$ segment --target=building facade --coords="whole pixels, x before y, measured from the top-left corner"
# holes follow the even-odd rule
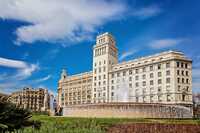
[[[147,103],[181,104],[192,104],[192,60],[186,57],[182,52],[172,51],[168,51],[132,60],[124,62],[118,62],[118,51],[115,40],[112,35],[108,33],[104,33],[104,34],[97,36],[96,43],[93,48],[93,70],[89,72],[68,76],[64,69],[61,75],[61,78],[58,83],[58,104],[63,107],[70,105],[76,105],[94,103],[103,103],[124,102]]]
[[[61,76],[61,78],[59,82],[58,91],[58,102],[60,106],[68,105],[81,104],[91,103],[92,97],[91,99],[92,93],[92,72],[88,72],[75,75],[71,76],[67,76],[67,74],[65,70],[63,70]]]
[[[10,96],[10,101],[18,106],[23,108],[25,109],[29,109],[33,111],[46,111],[50,109],[50,97],[51,95],[49,94],[47,89],[39,88],[38,89],[34,89],[29,87],[26,87],[21,90],[22,91],[13,92]]]

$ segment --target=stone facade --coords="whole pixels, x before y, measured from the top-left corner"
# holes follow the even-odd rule
[[[193,116],[193,110],[191,105],[184,105],[184,106],[177,104],[176,105],[172,104],[152,103],[131,103],[125,102],[127,103],[122,102],[124,103],[104,103],[92,104],[74,105],[70,105],[65,107],[64,110],[63,115],[69,117],[91,117],[112,118],[192,118]]]
[[[141,58],[126,62],[118,63],[120,64],[113,65],[112,69],[109,73],[110,96],[109,98],[111,102],[117,102],[126,101],[130,102],[151,103],[173,103],[177,104],[179,103],[192,104],[192,67],[191,60],[184,56],[182,52],[169,51],[158,54],[146,57]]]
[[[108,33],[104,33],[104,34],[97,36],[96,43],[93,48],[93,70],[89,72],[68,76],[65,70],[61,73],[61,78],[58,83],[58,104],[63,107],[66,107],[70,105],[75,105],[103,103],[133,102],[134,103],[156,103],[171,104],[192,105],[192,63],[191,59],[187,58],[182,52],[174,51],[168,51],[124,62],[118,62],[118,51],[115,40],[112,35]]]
[[[92,72],[89,72],[75,75],[71,76],[67,76],[66,72],[64,69],[61,75],[61,78],[59,82],[58,91],[58,101],[59,105],[63,107],[63,106],[67,105],[82,104],[91,103],[92,89]]]
[[[12,93],[9,98],[11,102],[15,104],[20,107],[27,109],[29,109],[33,111],[46,111],[50,109],[50,94],[49,94],[47,89],[37,88],[39,89],[35,89],[28,87],[24,87],[23,90],[15,92]]]

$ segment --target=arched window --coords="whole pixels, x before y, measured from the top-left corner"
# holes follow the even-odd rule
[[[185,94],[182,94],[182,101],[185,101]]]

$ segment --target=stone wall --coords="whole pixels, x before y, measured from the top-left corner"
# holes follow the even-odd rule
[[[153,103],[155,104],[139,103],[106,103],[104,104],[95,104],[79,105],[75,105],[64,107],[63,111],[63,115],[69,117],[103,117],[126,118],[192,118],[193,116],[193,112],[192,105],[182,106],[184,105],[165,104],[161,104]]]

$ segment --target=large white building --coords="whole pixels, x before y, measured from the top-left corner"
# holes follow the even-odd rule
[[[69,76],[64,69],[62,73],[58,85],[58,101],[59,105],[64,107],[70,105],[96,103],[124,102],[154,103],[182,104],[192,104],[192,63],[191,59],[187,58],[182,52],[172,51],[168,51],[149,56],[144,57],[132,60],[125,62],[118,62],[118,50],[116,46],[116,42],[110,33],[104,33],[104,34],[97,36],[96,43],[93,48],[93,70],[89,72]]]

